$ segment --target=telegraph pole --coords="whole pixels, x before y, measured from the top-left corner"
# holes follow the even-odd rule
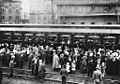
[[[119,20],[120,20],[119,16],[118,5],[119,2],[116,2],[116,8],[115,13],[117,16],[117,24],[119,24],[120,23]]]
[[[51,5],[52,9],[51,7],[52,12],[51,10],[52,14],[52,24],[54,24],[54,17],[53,6],[53,0],[51,0]]]

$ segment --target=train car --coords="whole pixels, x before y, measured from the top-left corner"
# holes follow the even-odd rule
[[[50,45],[57,44],[63,44],[77,46],[86,47],[84,46],[94,47],[98,47],[105,46],[107,49],[107,47],[111,47],[111,48],[116,45],[119,45],[120,43],[120,25],[81,25],[59,24],[0,24],[0,37],[1,43],[17,43],[40,44],[46,44]]]

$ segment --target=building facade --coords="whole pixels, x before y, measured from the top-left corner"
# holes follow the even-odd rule
[[[29,12],[30,16],[29,14],[30,20],[29,19],[30,23],[35,24],[48,24],[52,23],[52,13],[51,9],[52,5],[51,4],[51,0],[30,0],[30,11]]]
[[[115,24],[119,23],[119,15],[120,5],[119,0],[53,0],[53,4],[54,8],[53,9],[54,19],[57,23],[64,24],[88,24],[86,25],[91,24]]]
[[[2,3],[2,10],[1,19],[1,23],[2,23],[5,24],[3,23],[9,24],[13,24],[22,22],[21,21],[21,1],[19,0],[3,0]]]
[[[2,12],[2,0],[0,0],[0,16],[1,18]],[[0,18],[0,23],[1,23],[1,19]]]

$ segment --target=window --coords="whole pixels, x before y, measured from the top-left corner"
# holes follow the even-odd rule
[[[11,9],[9,9],[9,13],[13,12],[11,10]]]
[[[81,24],[86,24],[83,22],[81,22]]]
[[[16,9],[18,5],[16,3],[15,7],[16,5]]]
[[[109,24],[109,25],[113,23],[111,22],[106,23]]]
[[[2,8],[2,12],[5,12],[4,8],[3,10]]]
[[[2,7],[4,7],[4,3],[2,3]]]
[[[12,16],[9,16],[9,20],[13,19],[12,18]]]
[[[19,16],[16,16],[16,20],[19,20]]]
[[[16,13],[19,13],[19,10],[17,8]]]
[[[95,22],[91,22],[91,24],[95,24]]]
[[[66,24],[66,22],[63,22],[63,24]]]
[[[75,24],[75,22],[71,22],[71,24]]]
[[[10,8],[12,5],[12,3],[9,3]]]
[[[2,16],[1,19],[4,20],[5,18],[5,16]]]

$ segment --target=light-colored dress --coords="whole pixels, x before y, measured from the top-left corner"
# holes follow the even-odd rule
[[[59,58],[57,54],[54,54],[53,57],[53,61],[52,68],[54,69],[59,68]]]

